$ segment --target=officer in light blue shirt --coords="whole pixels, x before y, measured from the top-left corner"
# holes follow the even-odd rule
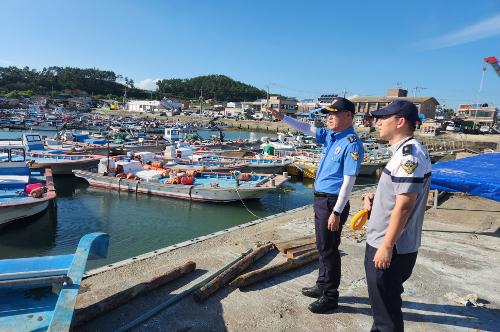
[[[327,115],[327,128],[318,128],[271,110],[276,118],[281,119],[294,128],[305,133],[315,135],[318,144],[323,144],[323,153],[317,170],[314,188],[314,203],[316,242],[319,253],[319,273],[315,286],[302,288],[303,295],[319,299],[309,305],[309,310],[315,313],[323,313],[338,307],[338,288],[340,284],[341,272],[341,260],[339,250],[341,230],[348,217],[350,207],[348,200],[361,166],[364,155],[363,145],[352,126],[355,109],[354,104],[346,98],[337,97],[331,105],[320,110]]]

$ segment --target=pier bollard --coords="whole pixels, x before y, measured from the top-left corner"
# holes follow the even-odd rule
[[[271,186],[274,187],[275,185],[275,179],[273,179],[275,178],[271,179]]]
[[[283,171],[283,176],[286,177],[288,177],[288,173],[286,170],[284,173]]]

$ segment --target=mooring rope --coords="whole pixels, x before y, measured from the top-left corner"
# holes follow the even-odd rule
[[[247,211],[252,215],[258,219],[262,218],[258,216],[251,211],[244,202],[239,192],[238,187],[236,187],[236,191],[238,195],[241,202]]]

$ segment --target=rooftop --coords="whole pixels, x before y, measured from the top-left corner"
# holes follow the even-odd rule
[[[397,100],[406,100],[415,103],[423,103],[430,100],[434,101],[436,105],[439,105],[439,102],[433,97],[426,96],[416,97],[401,97],[379,96],[381,97],[373,96],[358,96],[351,99],[352,102],[391,102]]]

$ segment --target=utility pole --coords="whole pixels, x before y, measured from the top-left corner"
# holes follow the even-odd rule
[[[342,90],[342,94],[343,98],[346,98],[346,96],[348,92],[345,88]]]
[[[201,86],[200,91],[200,114],[202,114],[203,106],[203,90]]]
[[[416,85],[413,89],[413,96],[416,97],[417,95],[418,90],[423,90],[428,88],[417,86]]]
[[[125,106],[125,102],[127,97],[127,89],[125,85],[124,92],[123,103]]]

